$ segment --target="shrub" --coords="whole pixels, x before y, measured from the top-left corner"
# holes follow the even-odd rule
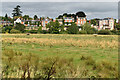
[[[110,61],[104,60],[102,61],[98,63],[97,63],[95,67],[96,67],[96,71],[98,71],[98,72],[97,76],[102,78],[105,77],[109,77],[107,78],[112,77],[113,77],[117,78],[118,76],[118,68],[115,67],[117,66],[116,63],[111,63]],[[102,74],[103,73],[105,74]]]
[[[12,26],[5,26],[2,28],[2,32],[5,33],[10,33],[10,32],[12,28]]]
[[[106,35],[111,35],[111,32],[108,30],[101,30],[97,32],[99,33],[97,34]]]
[[[96,33],[92,30],[90,30],[86,32],[88,33],[86,34],[92,34]]]
[[[46,30],[42,30],[41,33],[45,34],[48,33]]]
[[[77,25],[74,23],[72,23],[71,26],[68,27],[68,33],[71,34],[77,34],[79,30]]]
[[[118,31],[115,30],[111,30],[112,34],[118,34]]]
[[[30,30],[29,33],[36,34],[37,32],[37,30]]]
[[[41,71],[42,69],[44,76],[46,76],[47,79],[52,78],[52,76],[57,77],[65,77],[66,74],[70,74],[70,72],[74,72],[74,68],[75,70],[73,63],[72,64],[73,60],[72,58],[68,59],[57,57],[48,57],[42,60],[42,62]],[[49,74],[51,75],[48,75]]]
[[[15,29],[13,29],[9,32],[12,33],[20,33],[20,31]]]
[[[40,26],[38,30],[38,33],[42,33],[42,26]]]
[[[60,34],[67,34],[67,31],[61,31]]]
[[[82,30],[78,32],[80,33],[78,34],[86,34],[88,33],[84,30]]]
[[[19,76],[23,76],[22,77],[22,78],[26,78],[26,75],[29,76],[27,78],[31,78],[29,77],[37,75],[37,71],[40,72],[38,68],[39,68],[39,61],[40,59],[38,55],[30,53],[29,54],[25,54],[20,52],[16,52],[12,50],[5,50],[3,51],[2,60],[4,63],[2,71],[3,73],[2,74],[4,77],[9,76],[11,76],[12,73],[12,75],[19,74]],[[33,75],[29,72],[32,71],[32,73],[35,75]],[[16,77],[17,78],[17,76],[13,76]],[[18,77],[18,79],[19,78],[21,77]],[[22,72],[24,73],[21,73]]]
[[[15,29],[16,29],[22,32],[24,31],[25,27],[23,24],[17,23],[16,24]]]
[[[118,35],[120,35],[120,29],[118,32]]]
[[[81,58],[81,60],[85,60],[85,64],[88,65],[95,65],[95,62],[91,56],[81,56],[80,60]]]
[[[29,33],[29,30],[24,30],[24,33]]]
[[[83,60],[88,60],[92,58],[91,56],[84,56],[82,55],[80,59]]]
[[[120,31],[112,30],[111,31],[113,35],[120,35]]]
[[[45,26],[48,28],[49,28],[48,32],[54,34],[58,34],[60,29],[60,25],[58,21],[56,20],[55,22],[51,22]]]
[[[4,27],[3,29],[2,27],[1,33],[5,33],[6,32]]]
[[[86,66],[87,65],[91,65],[95,66],[95,61],[91,58],[85,61]]]

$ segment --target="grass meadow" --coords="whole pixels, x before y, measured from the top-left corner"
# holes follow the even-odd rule
[[[3,72],[3,77],[14,78],[44,78],[48,79],[55,78],[89,78],[93,77],[100,78],[117,78],[118,76],[118,36],[116,35],[80,35],[60,34],[32,34],[28,35],[24,34],[2,34],[2,46]]]

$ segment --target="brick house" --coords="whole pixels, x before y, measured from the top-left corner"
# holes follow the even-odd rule
[[[58,18],[55,19],[58,20],[60,24],[69,25],[67,26],[71,25],[72,22],[74,22],[78,25],[76,26],[80,26],[86,23],[87,21],[86,16],[84,12],[80,11],[80,12],[75,13],[77,14],[70,14],[64,13],[63,15],[59,15]]]
[[[77,12],[76,15],[76,21],[75,21],[78,27],[79,26],[84,25],[87,21],[86,16],[84,12]]]

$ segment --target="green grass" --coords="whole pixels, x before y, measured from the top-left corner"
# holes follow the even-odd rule
[[[92,40],[94,40],[98,42],[106,41],[102,44],[106,43],[104,47],[103,48],[99,47],[95,47],[98,45],[89,45],[81,47],[75,45],[71,46],[62,44],[53,44],[52,46],[48,45],[41,45],[40,43],[34,42],[22,43],[18,43],[16,42],[11,44],[11,41],[8,40],[7,42],[3,41],[2,46],[3,51],[6,50],[11,49],[15,51],[23,52],[27,54],[31,53],[38,54],[41,58],[42,59],[49,57],[54,57],[58,56],[62,58],[66,58],[68,59],[73,58],[73,63],[77,66],[84,62],[80,59],[81,55],[86,56],[91,56],[95,62],[100,62],[104,60],[106,60],[112,63],[117,63],[118,59],[118,46],[114,47],[113,46],[117,44],[112,43],[113,39],[115,42],[118,42],[118,36],[116,35],[110,35],[102,36],[104,35],[99,35],[96,37],[92,35],[76,35],[60,34],[38,34],[30,35],[22,34],[16,35],[18,34],[11,35],[9,34],[5,35],[5,34],[1,36],[3,37],[1,38],[5,39],[9,39],[11,38],[18,39],[16,38],[25,39],[23,38],[32,40],[33,38],[38,39],[43,39],[43,43],[44,41],[44,39],[48,39],[46,40],[52,39],[56,41],[59,40],[67,40],[71,39],[75,41],[79,40],[84,41],[91,41],[93,44]],[[108,47],[109,45],[108,43],[108,46],[106,42],[111,42],[112,44],[113,45],[112,47]],[[87,68],[91,68],[89,65]],[[97,71],[94,72],[97,74]],[[44,44],[48,44],[46,43],[44,43]],[[65,43],[68,44],[70,43]],[[83,44],[85,44],[84,42]],[[90,63],[89,61],[88,63]],[[79,43],[80,45],[80,42]]]
[[[116,61],[117,59],[118,58],[117,51],[118,53],[117,49],[109,49],[93,48],[86,48],[82,47],[84,48],[72,47],[63,47],[55,46],[51,48],[48,46],[41,46],[38,44],[34,44],[34,48],[33,49],[32,44],[15,44],[11,45],[3,44],[3,46],[6,45],[5,48],[7,49],[11,49],[15,51],[26,52],[24,53],[28,52],[26,53],[32,53],[39,54],[39,55],[44,57],[53,56],[57,56],[66,57],[64,58],[68,57],[72,57],[76,59],[79,58],[80,55],[87,55],[91,56],[96,60],[108,59],[109,60]],[[116,60],[114,60],[115,58]]]

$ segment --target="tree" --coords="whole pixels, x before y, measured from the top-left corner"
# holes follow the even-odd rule
[[[12,12],[13,17],[17,16],[21,17],[19,16],[22,16],[22,11],[20,10],[20,6],[18,4],[15,9],[14,7],[13,14]]]
[[[81,26],[83,31],[86,31],[88,35],[89,34],[93,34],[98,32],[97,31],[94,27],[93,29],[89,23],[85,23],[85,24]]]
[[[2,28],[2,32],[5,33],[5,32],[10,33],[10,32],[12,28],[12,26],[6,26]]]
[[[34,15],[34,20],[37,20],[38,19],[37,15]]]
[[[60,32],[64,32],[65,31],[64,28],[66,26],[62,25],[60,27]]]
[[[116,24],[117,31],[118,30],[120,30],[120,24]]]
[[[8,16],[9,15],[5,14],[5,19],[8,20]]]
[[[91,24],[96,25],[97,24],[95,19],[92,19],[91,22]]]
[[[58,21],[56,20],[55,22],[51,22],[45,26],[48,28],[49,28],[48,32],[54,34],[58,34],[60,29],[60,25]]]
[[[39,20],[37,25],[39,28],[40,22]]]
[[[89,29],[90,31],[91,25],[87,23],[86,23],[80,27],[82,27],[82,30],[88,31]]]
[[[77,25],[74,23],[72,23],[70,27],[68,29],[68,33],[71,34],[77,34],[79,30]]]
[[[22,18],[26,20],[29,19],[29,15],[24,15]]]
[[[42,33],[42,27],[41,25],[38,29],[38,33]]]
[[[22,24],[18,23],[16,23],[15,29],[20,31],[23,32],[25,28],[26,27]]]

